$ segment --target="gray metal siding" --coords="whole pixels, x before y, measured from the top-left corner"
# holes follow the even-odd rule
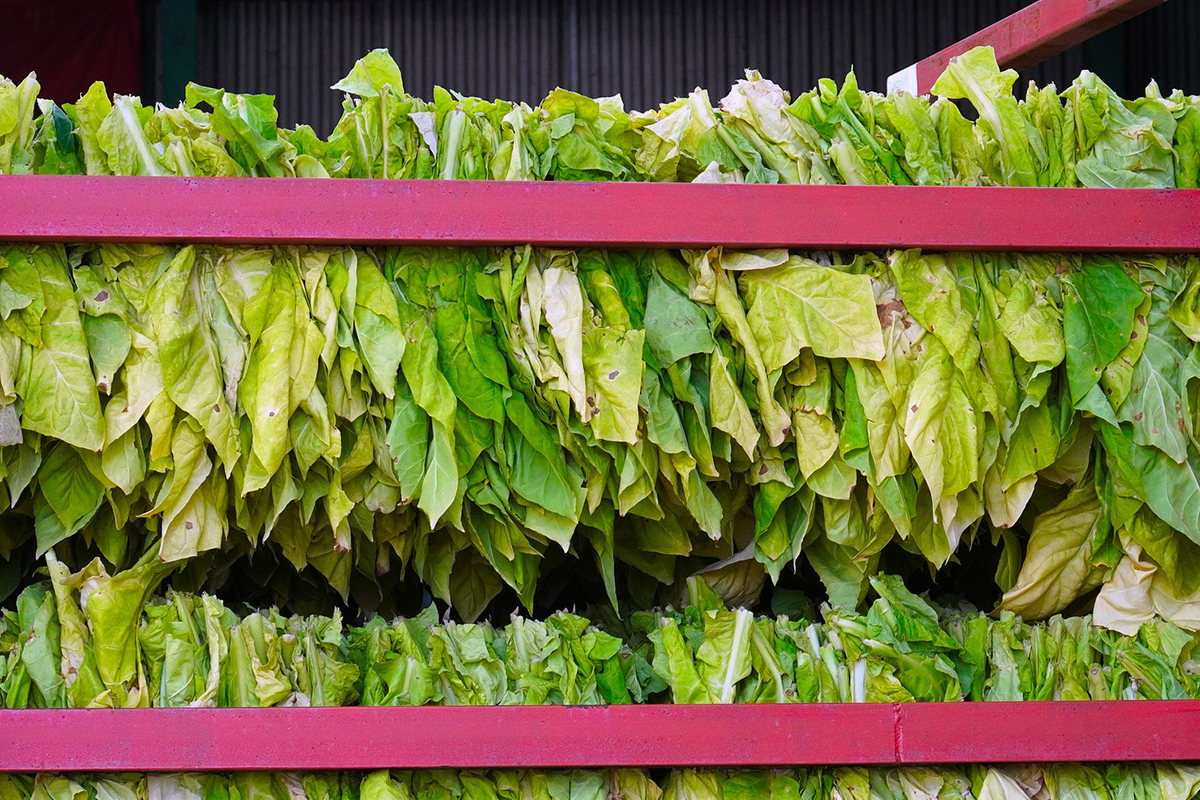
[[[1141,91],[1152,79],[1157,80],[1164,92],[1179,87],[1189,94],[1200,94],[1200,3],[1196,0],[1173,0],[1165,5],[1132,20],[1122,27],[1125,34],[1127,92]]]
[[[537,102],[558,84],[595,96],[621,92],[629,108],[648,108],[704,85],[717,101],[746,67],[756,68],[794,93],[809,89],[819,77],[841,78],[853,65],[862,87],[882,90],[888,74],[981,28],[1026,4],[1021,0],[607,0],[200,0],[198,26],[198,81],[236,91],[274,93],[283,124],[307,122],[326,134],[339,115],[341,98],[327,87],[346,73],[357,58],[374,47],[388,47],[401,66],[408,91],[430,98],[434,82],[473,95]],[[1123,65],[1131,87],[1143,87],[1152,73],[1161,83],[1200,93],[1200,56],[1192,43],[1200,32],[1198,0],[1175,0],[1123,26],[1116,40],[1123,51],[1096,62]],[[1085,47],[1078,47],[1021,76],[1066,85],[1090,60]]]

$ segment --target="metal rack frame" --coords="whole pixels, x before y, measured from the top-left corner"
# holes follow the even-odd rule
[[[699,705],[295,708],[231,709],[24,710],[0,712],[0,771],[127,771],[360,770],[395,768],[777,767],[799,765],[882,765],[960,763],[1192,760],[1200,757],[1200,701],[1046,701],[889,704]]]
[[[558,245],[620,247],[783,246],[812,249],[883,249],[895,247],[965,250],[1200,252],[1200,190],[756,186],[269,179],[204,179],[7,176],[0,179],[0,241],[322,244]],[[575,707],[37,710],[0,711],[0,771],[367,769],[389,767],[771,766],[809,764],[895,764],[1039,761],[1200,760],[1200,701],[994,703]]]
[[[966,251],[1174,252],[1200,250],[1200,190],[964,187],[729,185],[411,180],[7,176],[0,179],[0,241],[249,243],[268,244],[359,244],[506,245],[691,248],[721,245],[733,248],[793,247],[814,250],[879,250],[910,247]]]

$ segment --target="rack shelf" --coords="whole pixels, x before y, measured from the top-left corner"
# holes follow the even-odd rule
[[[947,250],[1172,252],[1200,249],[1200,190],[1067,189],[950,187],[722,185],[618,183],[191,178],[0,176],[0,241],[257,243],[268,244],[383,244],[591,246],[616,247],[801,247],[815,249],[873,250],[906,247]]]
[[[708,185],[693,184],[136,178],[0,176],[0,241],[496,245],[639,247],[788,247],[853,250],[910,247],[943,250],[1162,252],[1200,251],[1200,190],[1034,189],[1030,188]],[[199,771],[418,768],[670,766],[773,766],[811,764],[903,764],[1050,761],[1200,760],[1200,701],[691,706],[49,710],[0,711],[0,771]]]
[[[552,706],[373,708],[37,710],[0,711],[0,771],[199,771],[417,768],[600,767],[623,766],[763,767],[814,764],[909,764],[1200,759],[1200,701],[1030,702],[1013,703],[934,703],[902,704],[556,707]]]

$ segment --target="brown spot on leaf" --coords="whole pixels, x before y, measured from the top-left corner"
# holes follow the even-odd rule
[[[894,315],[902,314],[905,310],[903,303],[897,299],[876,306],[877,316],[884,330],[889,329],[893,323]]]
[[[1131,340],[1136,339],[1138,335],[1136,330],[1135,330],[1131,332],[1130,338]]]
[[[214,407],[214,413],[220,413],[221,408],[219,404],[215,404]]]
[[[918,411],[919,407],[917,404],[913,404],[910,409],[911,414],[912,413],[916,413]]]
[[[1143,418],[1143,414],[1142,412],[1138,412],[1134,415],[1133,419],[1135,422],[1139,422]]]
[[[764,464],[759,468],[759,475],[764,476],[769,472],[768,465]]]
[[[276,412],[275,411],[271,411],[267,413],[269,418],[273,418],[275,416]]]
[[[611,381],[615,380],[620,374],[620,370],[614,370],[608,374],[608,379]]]
[[[95,300],[97,302],[102,302],[108,299],[110,295],[107,290],[102,290],[96,295]]]
[[[185,527],[187,530],[191,530],[195,527],[193,522],[189,520],[185,522]]]

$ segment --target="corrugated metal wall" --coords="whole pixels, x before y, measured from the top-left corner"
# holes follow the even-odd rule
[[[1173,0],[1164,6],[1136,18],[1122,27],[1125,33],[1127,85],[1130,91],[1141,90],[1152,80],[1157,80],[1164,92],[1179,87],[1189,94],[1200,94],[1200,48],[1197,44],[1200,39],[1200,3],[1195,0]]]
[[[325,134],[339,116],[341,97],[326,88],[346,73],[356,58],[375,47],[388,47],[400,65],[409,91],[429,98],[434,82],[473,95],[537,102],[557,84],[595,96],[620,92],[630,108],[649,108],[702,85],[718,99],[747,66],[756,68],[794,92],[806,90],[820,77],[842,77],[852,65],[863,87],[882,90],[888,74],[1016,10],[1029,0],[610,0],[601,3],[583,0],[200,0],[198,10],[198,81],[236,91],[275,93],[283,123],[308,122]],[[1094,43],[1063,53],[1025,76],[1065,84],[1086,65],[1117,83],[1140,88],[1153,73],[1164,83],[1200,93],[1200,56],[1193,43],[1200,32],[1200,15],[1195,0],[1175,0]]]

